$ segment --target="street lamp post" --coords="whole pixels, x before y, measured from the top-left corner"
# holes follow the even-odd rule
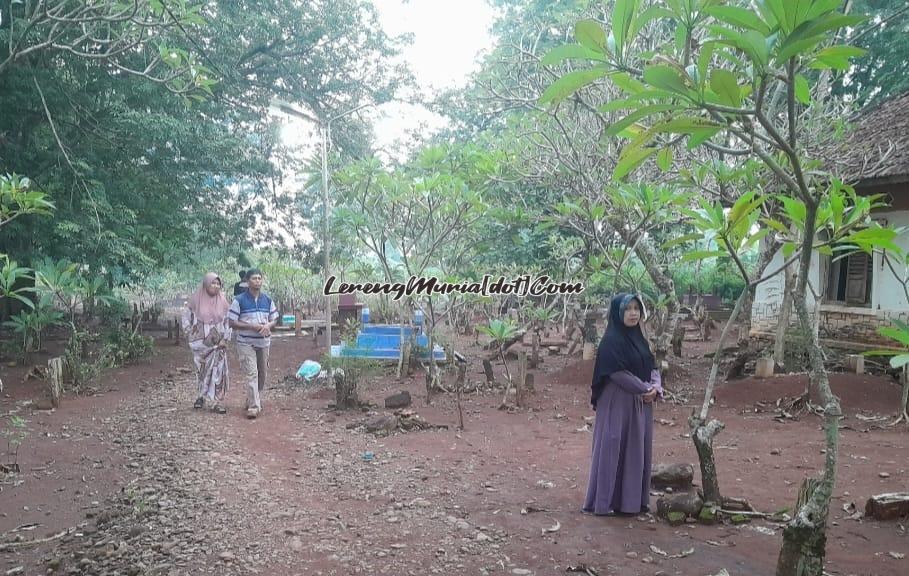
[[[273,106],[288,114],[317,123],[319,125],[323,199],[324,216],[323,229],[323,261],[324,285],[327,285],[330,275],[330,249],[331,245],[330,224],[331,206],[330,202],[329,187],[328,150],[331,137],[330,130],[332,122],[371,105],[370,103],[363,104],[344,112],[330,117],[326,120],[320,120],[314,116],[297,109],[289,103],[278,99],[273,99]],[[326,346],[329,356],[331,355],[332,333],[331,296],[325,295],[326,321],[325,329],[326,335]]]

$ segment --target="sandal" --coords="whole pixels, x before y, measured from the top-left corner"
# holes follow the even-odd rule
[[[217,404],[212,407],[212,411],[219,414],[226,414],[227,410],[224,406],[220,404]]]
[[[202,409],[204,406],[204,397],[199,396],[201,397],[197,398],[193,405],[194,410],[195,409]]]

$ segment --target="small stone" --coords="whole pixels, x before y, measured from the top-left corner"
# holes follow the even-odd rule
[[[779,455],[781,454],[781,450],[778,448],[773,448],[775,449],[771,449],[770,454],[773,455]]]
[[[521,568],[516,568],[512,569],[512,574],[520,576],[527,576],[532,574],[534,573],[530,570]]]
[[[385,398],[385,407],[388,409],[397,409],[404,408],[410,405],[412,401],[411,394],[407,391],[403,391]]]
[[[881,472],[877,475],[879,475],[879,477],[885,479],[890,477],[890,473],[886,472]]]
[[[653,563],[655,561],[654,560],[650,555],[646,556],[641,559],[642,563],[649,564]]]
[[[638,553],[633,551],[631,551],[626,553],[626,557],[631,559],[635,559],[638,557]]]
[[[235,554],[231,552],[227,551],[223,552],[221,552],[218,556],[220,560],[227,562],[235,560],[236,558]]]
[[[654,464],[651,479],[651,483],[652,487],[659,490],[670,486],[674,488],[684,490],[691,487],[693,481],[694,469],[691,464]]]

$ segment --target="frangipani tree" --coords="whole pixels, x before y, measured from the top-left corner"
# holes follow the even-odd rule
[[[1,174],[0,179],[0,228],[20,217],[31,214],[50,215],[55,207],[44,192],[32,188],[30,179],[13,174]],[[34,280],[32,269],[20,266],[5,253],[0,251],[0,299],[6,298],[18,300],[29,308],[34,308],[34,302],[25,295],[35,290],[31,287],[21,286],[21,282]]]
[[[596,64],[567,74],[553,84],[542,99],[555,103],[567,99],[580,87],[607,78],[623,91],[625,98],[604,104],[610,108],[634,110],[608,130],[626,141],[612,176],[623,180],[653,156],[664,164],[672,159],[673,151],[684,140],[689,148],[704,146],[727,155],[759,158],[777,180],[792,225],[783,228],[796,231],[785,250],[796,257],[798,272],[793,304],[803,331],[812,335],[808,345],[811,384],[823,400],[826,460],[822,478],[803,484],[797,510],[785,531],[776,574],[822,575],[829,503],[835,481],[838,452],[838,422],[842,414],[838,399],[831,391],[808,305],[811,258],[827,209],[834,222],[845,217],[845,206],[828,200],[839,185],[822,163],[808,154],[803,121],[813,102],[809,70],[844,71],[863,50],[835,43],[838,30],[860,23],[864,17],[841,14],[839,0],[758,0],[754,2],[713,0],[664,0],[643,10],[639,0],[616,0],[610,31],[594,20],[583,20],[576,25],[577,45],[559,48],[553,58],[585,59]],[[640,30],[652,22],[671,32],[673,39],[652,52],[637,49]],[[851,246],[866,249],[892,240],[893,232],[875,226],[851,234]]]

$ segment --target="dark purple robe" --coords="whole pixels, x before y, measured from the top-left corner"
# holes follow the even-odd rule
[[[651,470],[653,430],[653,403],[643,403],[642,395],[654,386],[662,397],[661,379],[658,371],[653,369],[650,382],[643,382],[636,376],[627,371],[616,372],[610,375],[597,400],[593,437],[592,460],[587,494],[583,511],[603,515],[617,512],[636,514],[649,509],[649,494]]]

